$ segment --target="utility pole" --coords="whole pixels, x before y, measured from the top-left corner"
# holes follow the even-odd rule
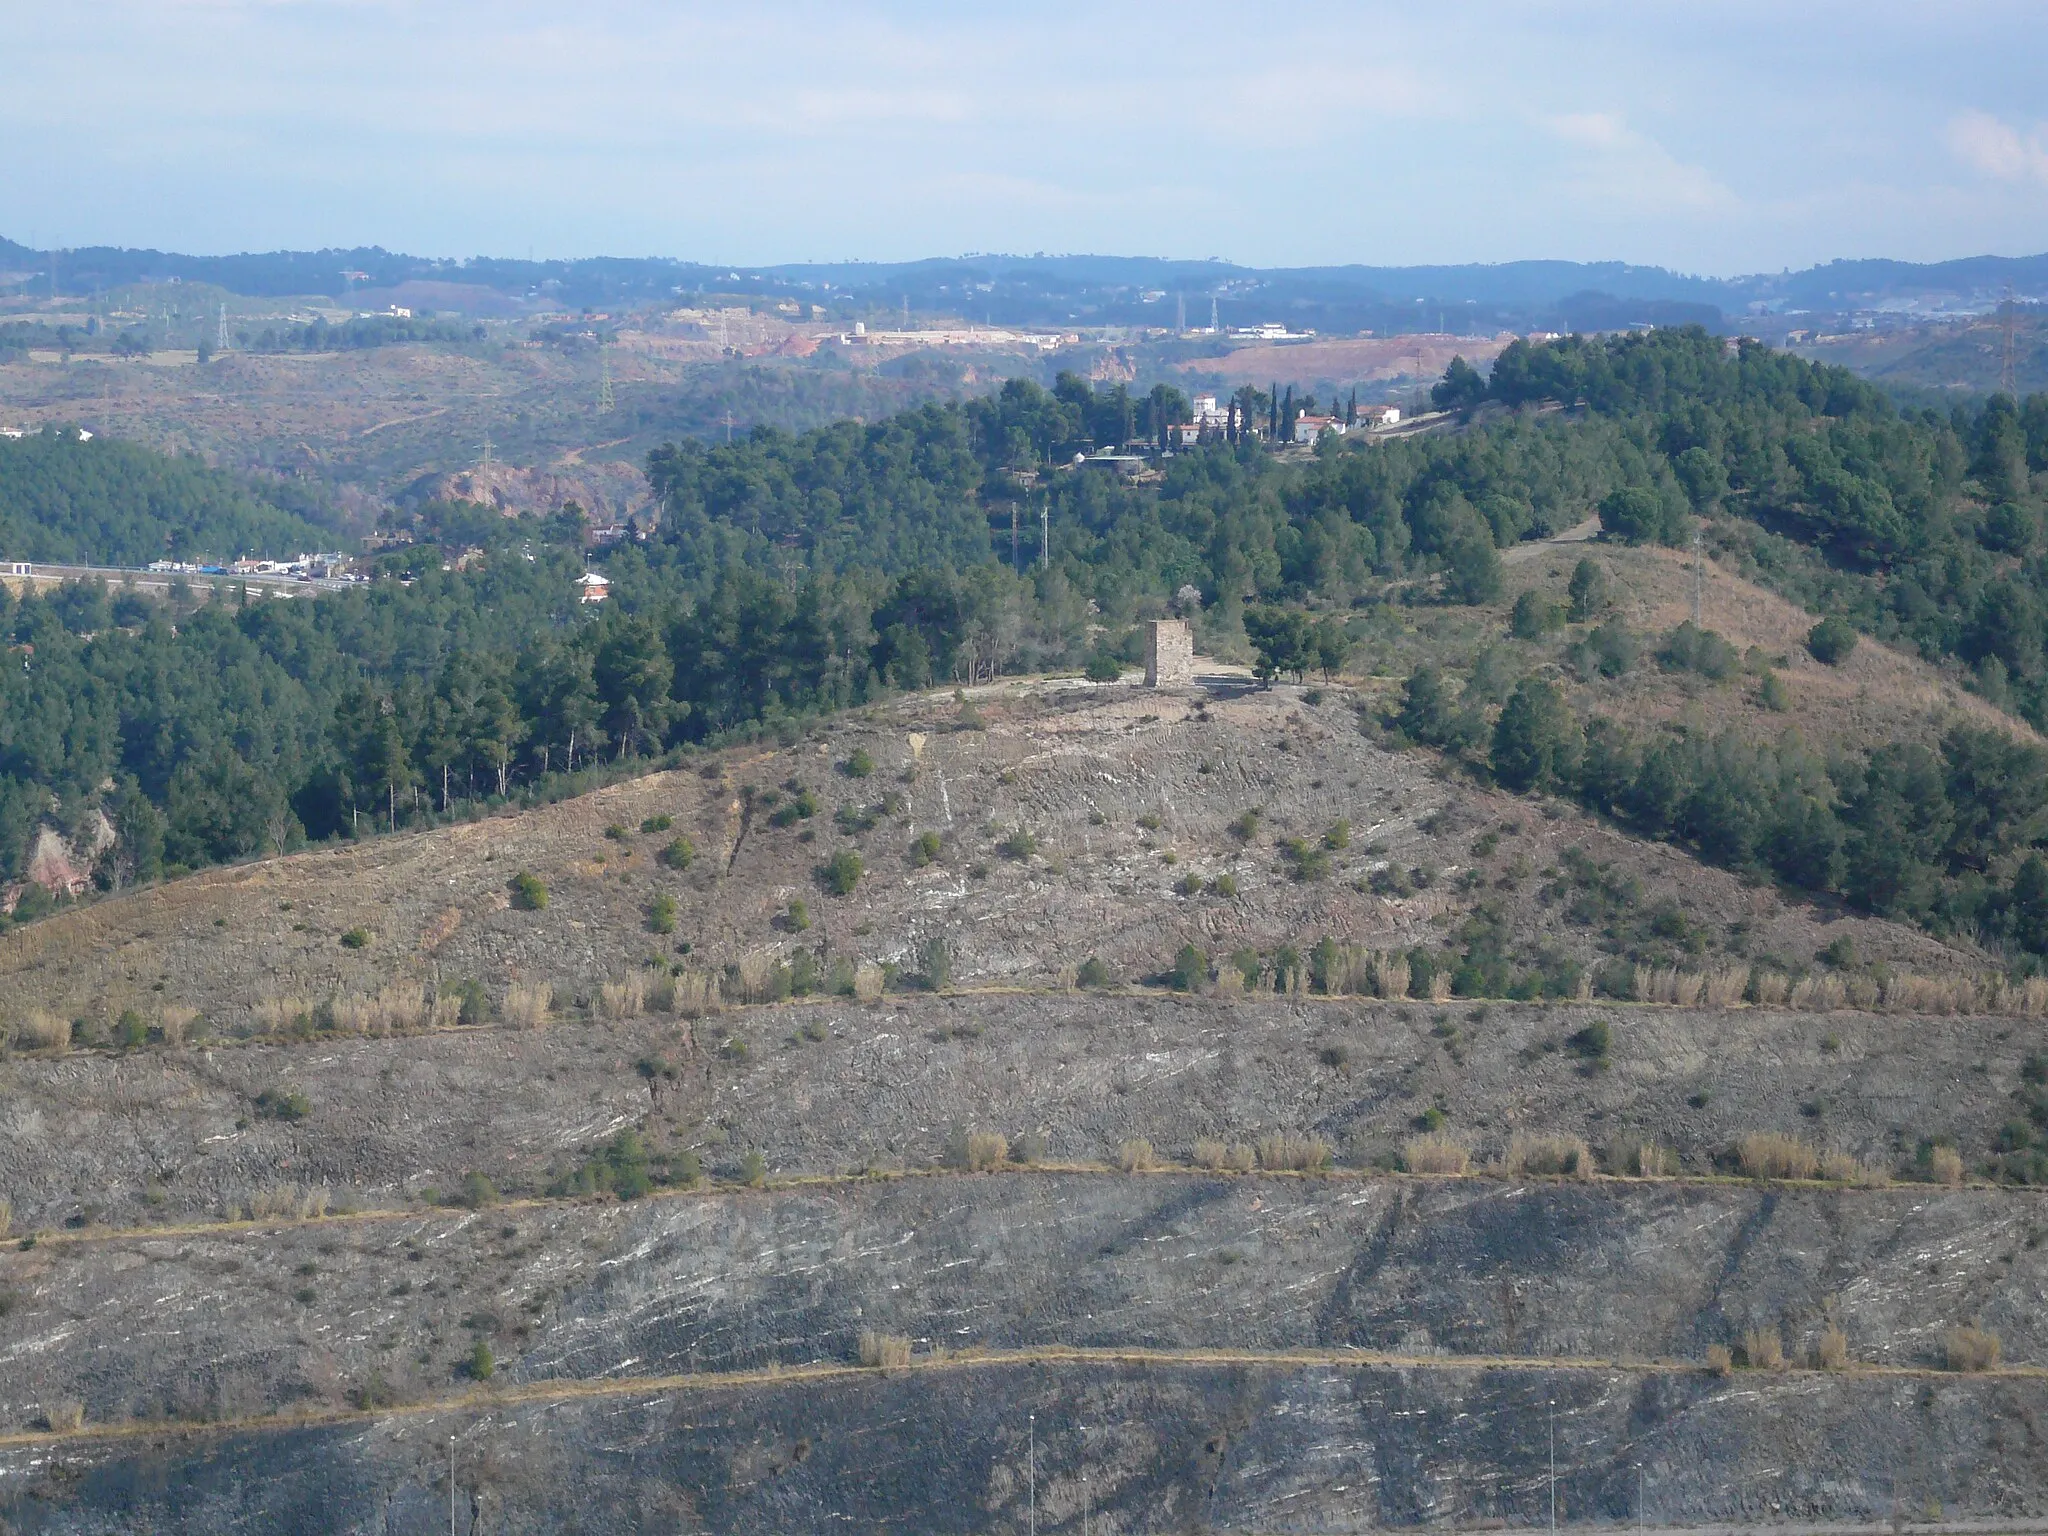
[[[492,462],[491,457],[493,447],[487,429],[484,436],[482,451],[482,459],[480,471],[486,496],[489,494],[489,480],[491,473]]]
[[[1637,1528],[1641,1529],[1645,1523],[1645,1516],[1643,1496],[1643,1465],[1639,1460],[1635,1465],[1637,1485],[1636,1524]]]
[[[450,1536],[457,1536],[457,1496],[455,1476],[455,1438],[452,1434],[449,1438],[449,1469],[448,1473],[449,1495],[449,1528]]]
[[[1049,497],[1041,505],[1041,566],[1049,565]]]
[[[1012,567],[1014,572],[1019,570],[1018,560],[1019,554],[1019,514],[1017,504],[1013,499],[1010,510],[1010,526],[1012,550]]]
[[[1036,1536],[1035,1493],[1035,1415],[1028,1415],[1028,1491],[1029,1529],[1028,1536]]]
[[[597,408],[600,414],[607,414],[613,410],[615,403],[613,383],[608,352],[601,355],[601,377]]]
[[[1700,629],[1702,622],[1704,577],[1702,532],[1700,525],[1696,520],[1692,536],[1692,568],[1691,617],[1694,629]]]

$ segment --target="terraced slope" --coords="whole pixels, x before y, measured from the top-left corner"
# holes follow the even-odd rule
[[[1804,1006],[1666,1006],[1571,996],[1522,1002],[1331,995],[1282,957],[1330,935],[1358,954],[1447,947],[1481,909],[1529,975],[1609,962],[1647,930],[1574,901],[1565,850],[1577,846],[1698,943],[1684,963],[1721,976],[1805,959],[1841,933],[1897,966],[1964,975],[1983,960],[1910,931],[1787,900],[1552,807],[1486,793],[1370,744],[1345,700],[1219,686],[1185,698],[1062,685],[999,690],[964,731],[949,700],[918,701],[771,751],[734,754],[520,818],[223,871],[73,912],[10,936],[0,963],[11,1018],[82,1018],[75,1048],[17,1048],[0,1066],[0,1176],[15,1234],[0,1258],[0,1516],[17,1530],[440,1530],[454,1492],[477,1530],[1029,1529],[1265,1531],[1547,1521],[1552,1405],[1561,1520],[1758,1523],[1944,1516],[2019,1526],[2046,1516],[2043,1195],[1984,1181],[2004,1126],[2030,1103],[2041,1024],[2011,1013],[1916,1014],[1815,991]],[[1260,959],[1254,985],[1220,963],[1185,992],[1161,978],[1187,944]],[[1759,1132],[1832,1158],[1765,1179]],[[845,846],[864,856],[853,892],[830,895],[816,868]],[[774,999],[800,976],[845,980],[854,994]],[[120,1048],[121,1013],[185,1037]],[[516,872],[544,882],[544,910],[511,904]],[[654,856],[680,833],[695,845],[687,870]],[[474,980],[469,1021],[443,1006]]]

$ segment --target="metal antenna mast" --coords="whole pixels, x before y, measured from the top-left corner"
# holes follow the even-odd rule
[[[1049,497],[1041,506],[1041,565],[1049,565]]]
[[[216,346],[217,351],[224,352],[230,350],[230,339],[224,301],[219,307]]]
[[[600,414],[609,413],[615,407],[615,397],[608,353],[601,355],[601,377],[597,408]]]

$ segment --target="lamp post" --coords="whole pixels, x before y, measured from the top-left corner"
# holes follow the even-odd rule
[[[1555,1445],[1555,1401],[1553,1397],[1548,1403],[1549,1415],[1548,1423],[1549,1465],[1549,1529],[1554,1533],[1557,1527],[1557,1511]]]

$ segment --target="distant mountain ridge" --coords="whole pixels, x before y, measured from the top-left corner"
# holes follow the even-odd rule
[[[1223,261],[1092,255],[975,255],[902,262],[721,265],[664,258],[601,257],[534,261],[489,257],[443,260],[366,247],[205,256],[107,246],[55,252],[56,291],[86,296],[133,283],[170,280],[209,284],[250,297],[326,296],[336,298],[426,281],[526,301],[536,308],[600,307],[715,294],[830,297],[837,305],[959,314],[1005,324],[1159,324],[1183,315],[1188,326],[1206,325],[1213,299],[1223,325],[1275,320],[1333,330],[1463,330],[1548,324],[1577,329],[1620,329],[1632,324],[1717,323],[1721,316],[1766,311],[1848,312],[1889,307],[1986,308],[2009,290],[2024,299],[2048,298],[2048,254],[2020,257],[1978,256],[1925,264],[1878,258],[1840,260],[1795,272],[1715,279],[1626,262],[1517,261],[1493,264],[1252,268]],[[53,255],[0,238],[0,267],[48,277]]]

